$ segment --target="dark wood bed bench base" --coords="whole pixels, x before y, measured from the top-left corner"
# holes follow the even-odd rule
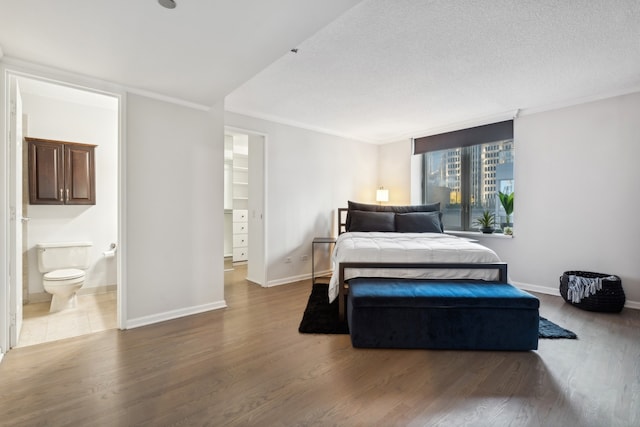
[[[498,270],[499,274],[497,282],[504,283],[508,283],[507,274],[507,264],[503,262],[497,263],[388,263],[366,262],[344,262],[339,264],[339,293],[338,297],[339,303],[339,319],[342,321],[345,317],[345,309],[346,297],[348,293],[348,284],[345,280],[345,270],[355,268],[398,269],[482,269],[489,270],[493,269]],[[440,279],[433,279],[439,282],[446,282],[446,280]]]

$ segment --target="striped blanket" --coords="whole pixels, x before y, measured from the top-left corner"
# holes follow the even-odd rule
[[[617,280],[616,276],[612,276],[601,278],[589,278],[581,276],[569,275],[568,280],[567,298],[574,303],[578,303],[583,299],[595,294],[597,291],[602,289],[602,280]]]

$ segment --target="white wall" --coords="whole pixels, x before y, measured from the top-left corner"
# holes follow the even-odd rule
[[[113,109],[103,108],[45,97],[29,93],[22,93],[23,112],[26,116],[26,127],[23,131],[24,135],[31,137],[85,143],[98,145],[95,152],[96,188],[96,205],[69,206],[53,205],[27,205],[24,215],[32,219],[27,223],[28,231],[28,285],[30,294],[41,294],[45,292],[42,285],[42,274],[38,271],[35,244],[42,242],[75,241],[93,241],[91,266],[87,271],[83,292],[96,288],[116,284],[116,258],[103,258],[102,252],[108,250],[110,243],[117,242],[117,217],[118,123],[117,100],[113,101]]]
[[[640,94],[636,93],[547,112],[521,116],[515,122],[515,218],[514,239],[504,239],[480,236],[481,242],[495,250],[508,263],[511,280],[525,287],[550,293],[558,293],[559,277],[565,270],[582,270],[616,274],[621,277],[628,303],[640,309],[640,266],[638,259],[640,236],[640,194],[637,189],[640,178],[640,145],[637,140],[640,133]],[[387,155],[380,158],[380,169],[392,173],[405,174],[406,163]]]
[[[267,135],[266,150],[267,208],[265,217],[267,242],[266,257],[268,285],[273,285],[309,277],[311,270],[311,242],[315,236],[337,236],[337,208],[346,207],[348,200],[374,202],[377,179],[377,146],[232,113],[225,112],[225,125],[261,133]],[[329,268],[328,260],[321,257],[316,266],[320,270]],[[316,255],[326,253],[326,248],[317,247]],[[300,258],[304,255],[310,257],[306,262]],[[286,258],[291,258],[292,263],[285,263]]]
[[[129,93],[127,97],[126,174],[127,186],[126,203],[126,223],[127,326],[132,327],[224,306],[223,251],[223,182],[224,144],[222,104],[215,106],[208,112],[197,110]]]
[[[516,151],[515,170],[515,237],[509,251],[516,255],[513,264],[514,279],[521,282],[554,288],[558,288],[558,277],[566,270],[584,270],[616,274],[621,277],[628,301],[640,302],[640,267],[637,256],[640,238],[640,224],[638,217],[640,198],[637,188],[640,178],[638,136],[640,132],[640,93],[636,93],[548,112],[524,116],[515,123],[514,133]]]
[[[412,147],[410,139],[404,140],[379,146],[378,153],[379,160],[378,175],[378,184],[389,190],[389,205],[402,205],[411,204],[411,151]]]

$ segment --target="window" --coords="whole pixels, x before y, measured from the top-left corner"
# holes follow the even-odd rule
[[[506,214],[498,196],[499,192],[508,194],[514,191],[513,163],[514,159],[512,121],[510,121],[511,132],[498,132],[488,139],[479,137],[479,143],[472,144],[473,135],[467,134],[468,138],[459,146],[450,146],[460,142],[459,133],[473,131],[479,128],[473,128],[448,134],[437,135],[436,143],[426,144],[428,137],[415,140],[414,153],[423,155],[423,199],[424,203],[440,202],[445,229],[454,230],[477,230],[473,223],[486,209],[495,214],[496,220],[496,228],[500,229],[507,225]],[[452,141],[442,144],[442,135],[458,134]],[[513,215],[511,215],[508,222],[511,226],[513,222]],[[508,138],[495,140],[499,136]]]

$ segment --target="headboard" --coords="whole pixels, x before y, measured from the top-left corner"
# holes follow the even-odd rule
[[[348,208],[338,208],[338,233],[339,235],[345,232],[346,232],[346,222],[348,210]]]
[[[380,227],[380,229],[371,229],[368,231],[395,231],[395,216],[399,214],[406,214],[421,213],[426,217],[418,219],[419,223],[414,223],[417,219],[413,219],[408,225],[405,221],[402,232],[444,232],[444,228],[442,222],[442,215],[439,202],[430,203],[421,205],[374,205],[349,201],[349,209],[347,208],[338,208],[338,235],[347,232],[347,222],[351,229],[361,228],[362,224],[358,227],[354,227],[353,221],[355,221],[349,214],[350,207],[354,216],[356,211],[365,211],[361,214],[373,213],[392,212],[395,214],[391,230],[385,219],[382,224],[376,222],[375,227]],[[439,218],[434,218],[428,213],[439,213]],[[366,225],[371,228],[371,223]]]

